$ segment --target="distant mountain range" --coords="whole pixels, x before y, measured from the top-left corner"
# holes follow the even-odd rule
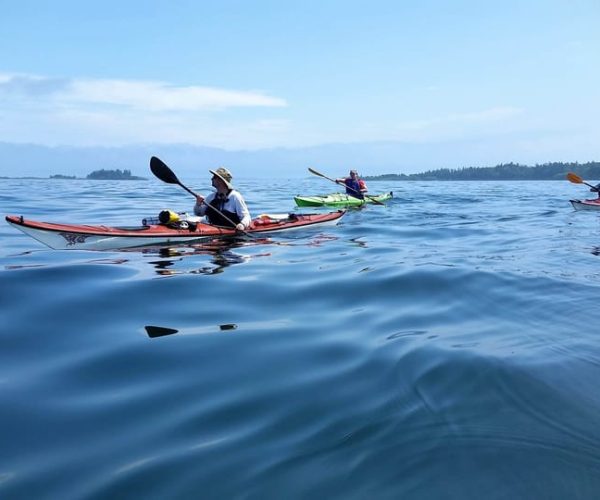
[[[374,173],[394,171],[412,171],[406,161],[406,153],[397,146],[370,144],[329,145],[295,149],[279,148],[275,149],[231,151],[215,148],[201,147],[182,144],[166,145],[148,145],[117,147],[50,147],[28,144],[13,144],[0,142],[0,176],[17,177],[47,177],[51,175],[58,175],[83,177],[92,170],[107,169],[129,169],[134,175],[149,176],[149,159],[156,155],[169,165],[181,178],[202,178],[209,175],[208,170],[222,165],[228,167],[237,178],[274,177],[300,178],[309,175],[307,168],[313,166],[337,176],[347,173],[351,167]]]
[[[228,167],[236,178],[300,178],[309,175],[307,168],[311,166],[332,177],[344,176],[352,168],[358,169],[362,176],[391,175],[398,179],[413,178],[413,173],[430,178],[461,178],[482,175],[477,169],[485,170],[485,166],[523,166],[505,162],[507,154],[524,162],[537,163],[529,151],[517,151],[507,138],[506,143],[488,140],[420,144],[414,143],[386,142],[332,144],[303,148],[284,148],[230,151],[222,149],[181,144],[157,145],[152,144],[120,147],[51,147],[29,144],[0,143],[0,177],[49,177],[53,175],[85,177],[89,172],[102,169],[113,170],[129,170],[135,176],[150,177],[149,162],[151,156],[157,156],[167,163],[181,179],[206,178],[209,170],[223,165]],[[468,167],[466,172],[460,167],[476,164],[480,167]],[[579,170],[580,175],[597,178]]]

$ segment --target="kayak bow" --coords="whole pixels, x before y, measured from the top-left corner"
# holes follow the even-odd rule
[[[600,198],[596,198],[594,199],[589,199],[579,200],[575,199],[569,200],[575,210],[600,210]]]

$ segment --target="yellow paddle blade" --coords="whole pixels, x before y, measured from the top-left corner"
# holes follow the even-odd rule
[[[579,184],[584,183],[583,179],[579,176],[576,174],[572,172],[568,172],[570,173],[567,173],[566,177],[570,182]]]

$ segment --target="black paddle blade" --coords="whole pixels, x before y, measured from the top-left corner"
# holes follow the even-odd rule
[[[152,172],[155,176],[161,180],[166,183],[175,184],[181,184],[177,177],[174,173],[163,161],[153,155],[150,160],[150,168]]]
[[[165,327],[155,326],[147,325],[149,326],[145,326],[145,330],[150,338],[155,338],[174,334],[178,332],[178,330],[170,328]]]

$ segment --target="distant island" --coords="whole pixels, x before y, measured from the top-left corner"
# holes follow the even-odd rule
[[[98,180],[147,180],[143,177],[135,176],[131,175],[131,171],[126,169],[124,170],[117,169],[115,170],[110,170],[101,169],[92,172],[86,176],[87,179]]]
[[[147,180],[147,178],[138,176],[133,176],[130,170],[122,170],[118,169],[112,170],[101,169],[92,172],[85,177],[85,179],[94,180]],[[75,176],[71,176],[62,174],[54,174],[49,177],[50,179],[71,180],[79,179]]]
[[[365,180],[423,180],[427,181],[436,180],[556,180],[564,180],[567,173],[571,171],[586,179],[600,179],[600,162],[576,163],[567,163],[555,162],[532,166],[521,165],[517,163],[500,164],[494,167],[467,167],[456,169],[445,168],[414,174],[387,174],[376,176],[364,176]]]

